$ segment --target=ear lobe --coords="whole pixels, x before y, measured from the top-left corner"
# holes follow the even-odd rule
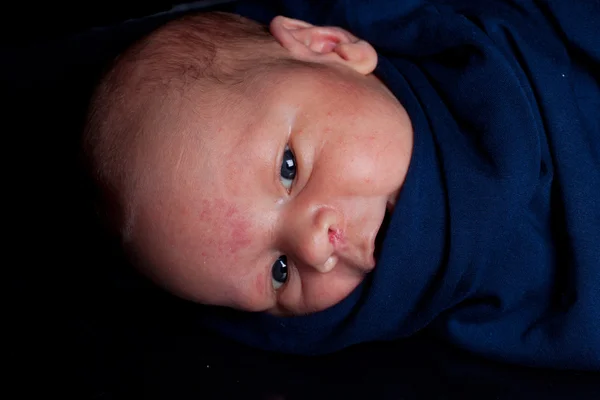
[[[377,64],[377,54],[371,45],[339,27],[325,27],[315,26],[307,22],[277,15],[270,24],[271,32],[277,41],[295,58],[306,61],[326,63],[335,62],[347,66],[364,75],[371,74]]]

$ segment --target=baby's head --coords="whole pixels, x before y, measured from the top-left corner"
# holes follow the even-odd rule
[[[372,46],[337,27],[319,27],[300,21],[277,16],[268,29],[248,19],[221,13],[210,13],[177,20],[152,33],[122,54],[100,84],[94,97],[85,135],[85,147],[94,176],[102,192],[102,205],[139,269],[175,295],[201,303],[288,315],[304,314],[322,310],[344,299],[375,266],[374,242],[387,209],[393,205],[405,177],[412,152],[412,127],[406,112],[388,89],[372,74],[378,59]]]

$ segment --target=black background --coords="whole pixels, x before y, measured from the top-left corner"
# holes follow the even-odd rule
[[[264,353],[220,338],[196,325],[194,315],[201,311],[200,307],[170,297],[136,275],[124,261],[117,244],[102,232],[90,203],[87,184],[78,162],[78,141],[91,90],[104,65],[131,41],[172,17],[178,12],[121,23],[171,9],[177,4],[168,1],[94,2],[72,4],[19,3],[3,11],[2,70],[4,182],[5,274],[10,277],[4,311],[5,352],[9,373],[7,381],[19,388],[7,398],[26,398],[29,390],[67,398],[165,398],[169,399],[240,398],[275,399],[366,398],[370,399],[457,398],[513,399],[517,398],[600,399],[600,378],[595,374],[572,371],[539,370],[495,363],[462,352],[428,338],[426,333],[408,340],[360,345],[326,357],[301,357]]]

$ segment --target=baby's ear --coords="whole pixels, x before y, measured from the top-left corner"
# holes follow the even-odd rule
[[[377,64],[377,53],[371,45],[339,27],[327,27],[315,26],[306,22],[277,15],[270,24],[270,30],[272,34],[281,45],[290,52],[293,57],[300,60],[325,63],[336,62],[347,66],[364,75],[372,73]]]

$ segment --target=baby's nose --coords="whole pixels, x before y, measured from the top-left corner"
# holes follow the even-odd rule
[[[329,241],[327,232],[321,232],[313,230],[304,235],[304,238],[300,239],[297,245],[298,258],[305,264],[310,267],[314,268],[321,272],[326,272],[330,271],[334,264],[333,252],[334,248],[332,244]]]
[[[337,263],[337,258],[334,253],[336,245],[342,238],[341,230],[337,226],[339,219],[336,211],[328,208],[323,208],[316,211],[308,223],[303,226],[303,232],[297,244],[298,255],[304,263],[322,273],[326,273],[332,270]]]

